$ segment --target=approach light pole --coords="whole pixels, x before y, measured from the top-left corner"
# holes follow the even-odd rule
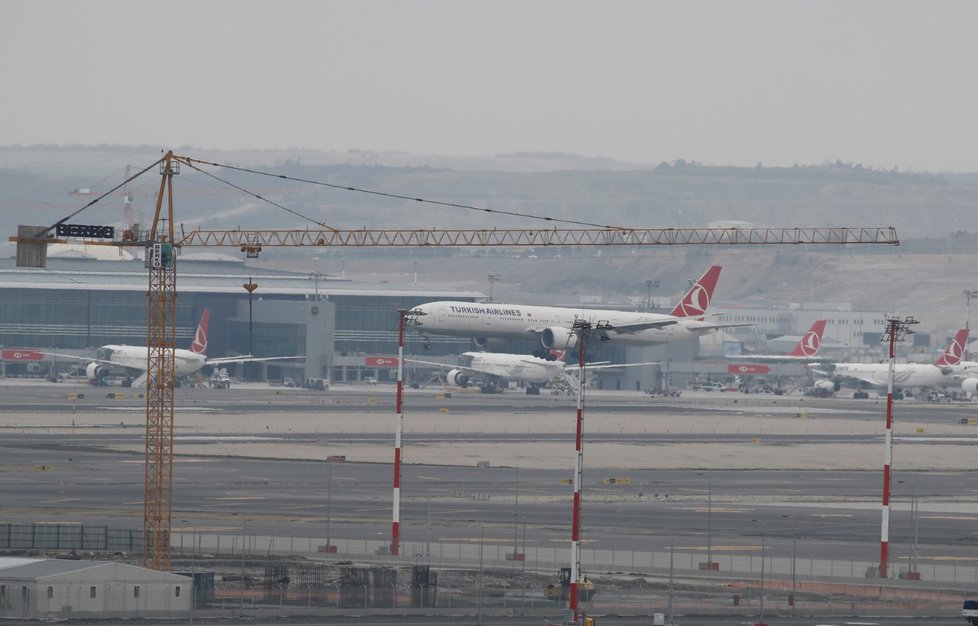
[[[910,327],[919,322],[910,315],[905,318],[887,317],[885,321],[885,328],[882,339],[889,342],[889,362],[887,392],[883,482],[880,561],[879,568],[879,578],[884,579],[888,577],[888,560],[889,526],[892,448],[893,398],[895,371],[895,344],[906,336],[913,333]]]

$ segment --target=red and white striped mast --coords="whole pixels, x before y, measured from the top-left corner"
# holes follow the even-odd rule
[[[888,578],[888,543],[889,527],[892,449],[893,397],[895,373],[895,344],[908,334],[912,334],[911,325],[919,323],[912,317],[901,318],[887,317],[883,338],[889,342],[889,361],[887,391],[886,416],[883,482],[881,536],[879,578]]]
[[[390,549],[390,555],[399,555],[399,536],[400,482],[401,446],[403,426],[403,371],[405,310],[399,310],[397,379],[396,398],[396,418],[394,460],[393,495],[392,534]]]
[[[574,478],[573,511],[571,554],[571,577],[569,591],[569,609],[573,614],[574,624],[578,621],[579,594],[578,585],[581,574],[580,569],[581,499],[583,468],[583,429],[585,386],[585,356],[587,339],[593,330],[603,331],[611,327],[605,322],[599,322],[593,326],[589,321],[578,319],[574,323],[572,329],[578,340],[579,359],[576,431],[576,458]]]

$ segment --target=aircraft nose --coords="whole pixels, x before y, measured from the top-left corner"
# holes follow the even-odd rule
[[[421,325],[421,318],[427,314],[423,306],[418,306],[411,309],[405,314],[405,318],[407,322],[416,325]]]

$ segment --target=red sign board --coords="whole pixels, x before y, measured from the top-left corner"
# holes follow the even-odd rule
[[[5,361],[38,361],[44,359],[44,354],[38,351],[26,349],[4,349],[2,352],[2,359]]]
[[[735,374],[767,374],[770,370],[768,366],[759,364],[728,364],[728,373]]]
[[[365,358],[365,365],[369,367],[396,367],[398,364],[398,358],[395,356],[369,356]]]

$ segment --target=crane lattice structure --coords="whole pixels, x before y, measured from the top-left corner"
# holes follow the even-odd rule
[[[167,152],[161,159],[127,179],[126,183],[159,165],[162,178],[151,228],[141,233],[126,229],[119,236],[96,227],[69,228],[68,220],[122,186],[113,189],[51,226],[20,226],[11,241],[17,242],[17,266],[46,267],[46,244],[75,242],[84,244],[145,248],[149,277],[147,335],[148,344],[144,511],[144,565],[159,570],[169,570],[171,559],[173,421],[176,288],[176,258],[183,247],[237,247],[249,257],[257,257],[264,247],[522,247],[551,246],[617,246],[841,244],[875,244],[900,245],[894,227],[824,228],[627,228],[623,227],[475,229],[362,229],[348,230],[323,227],[300,229],[260,229],[194,230],[176,237],[174,230],[173,176],[178,174],[181,163],[193,168],[196,160]]]

